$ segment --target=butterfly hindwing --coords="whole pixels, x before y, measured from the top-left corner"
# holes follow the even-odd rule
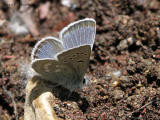
[[[37,60],[32,63],[32,68],[43,78],[53,83],[58,83],[60,85],[64,86],[69,89],[70,89],[70,87],[74,84],[73,81],[73,80],[77,80],[78,79],[76,73],[75,75],[75,71],[66,64],[64,64],[56,60],[50,59],[44,59],[40,60]]]
[[[86,71],[89,63],[89,59],[91,51],[91,49],[90,45],[83,45],[85,46],[81,46],[73,49],[68,50],[64,52],[63,52],[57,56],[58,59],[61,63],[66,64],[72,68],[80,78],[83,78]]]

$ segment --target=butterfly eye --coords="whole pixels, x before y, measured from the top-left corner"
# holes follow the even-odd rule
[[[87,83],[86,82],[86,79],[84,77],[83,79],[83,84]]]

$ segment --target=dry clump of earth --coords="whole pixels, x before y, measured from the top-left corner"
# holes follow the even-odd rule
[[[32,24],[34,22],[34,27],[28,25],[22,18],[16,17],[16,19],[20,19],[20,25],[24,24],[23,28],[25,35],[19,34],[12,31],[12,27],[8,27],[9,24],[16,24],[11,19],[17,12],[11,12],[12,10],[19,11],[22,5],[15,1],[15,6],[9,6],[4,2],[0,2],[0,120],[16,119],[17,115],[19,120],[23,120],[25,96],[25,86],[27,82],[26,76],[22,75],[19,69],[22,66],[29,60],[31,51],[36,42],[45,36],[51,35],[58,36],[58,32],[69,23],[83,18],[90,17],[95,19],[97,23],[97,32],[95,42],[91,56],[87,74],[91,80],[91,88],[85,88],[81,91],[76,91],[71,94],[70,97],[56,97],[54,109],[58,117],[63,119],[80,120],[115,120],[124,119],[159,120],[160,118],[160,38],[160,0],[110,0],[106,1],[90,0],[84,0],[73,2],[68,5],[62,4],[62,1],[50,1],[42,2],[37,0],[33,0],[28,5],[28,9],[32,10],[32,19],[28,18]]]

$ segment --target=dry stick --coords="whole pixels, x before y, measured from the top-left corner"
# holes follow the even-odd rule
[[[13,104],[14,109],[15,119],[18,120],[17,108],[16,103],[12,94],[10,93],[12,92],[7,91],[7,90],[4,84],[4,78],[2,74],[2,87],[4,91],[9,97],[11,100]]]
[[[136,118],[139,119],[144,117],[131,117],[131,113],[132,114],[139,111],[140,110],[153,103],[154,102],[160,101],[160,99],[151,101],[148,103],[144,105],[140,108],[130,113],[124,115],[131,118]]]
[[[47,82],[42,79],[38,76],[34,76],[29,80],[26,86],[26,96],[24,112],[24,120],[58,120],[58,119],[54,110],[52,106],[54,106],[55,102],[55,98],[53,92],[52,94],[53,88],[51,87],[50,89],[50,83]]]

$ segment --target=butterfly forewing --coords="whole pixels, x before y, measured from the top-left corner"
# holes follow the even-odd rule
[[[47,37],[38,42],[33,50],[31,58],[32,58],[32,61],[36,59],[52,58],[54,58],[56,54],[62,51],[63,50],[63,46],[61,42],[57,39],[53,37]]]
[[[84,45],[91,45],[91,49],[93,47],[94,39],[95,41],[96,26],[96,22],[92,19],[83,19],[85,20],[81,20],[77,22],[73,23],[68,26],[64,28],[60,34],[60,38],[63,42],[65,51],[66,50],[72,48],[78,47]]]

